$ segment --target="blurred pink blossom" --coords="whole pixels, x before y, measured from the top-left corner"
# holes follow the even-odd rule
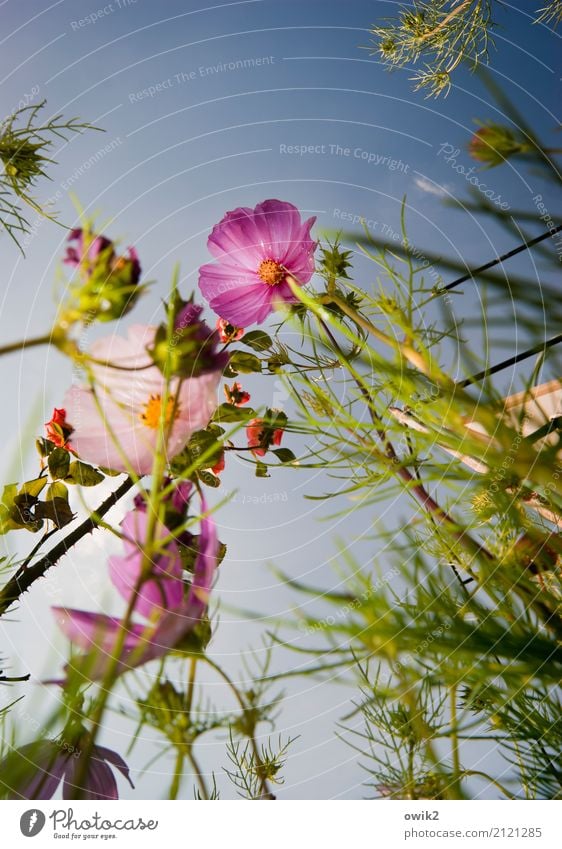
[[[23,766],[23,774],[32,773],[32,777],[19,786],[10,786],[10,799],[51,799],[63,779],[63,800],[71,799],[77,795],[78,788],[76,782],[81,772],[81,751],[79,747],[68,748],[53,740],[45,740],[38,743],[31,743],[12,752],[3,762],[6,768],[18,771],[19,763]],[[117,785],[112,769],[117,769],[127,780],[132,787],[128,766],[120,755],[105,747],[94,745],[90,756],[80,792],[80,798],[94,800],[115,800],[119,798]]]
[[[129,602],[134,592],[138,596],[133,609],[149,620],[143,624],[134,622],[129,624],[117,669],[118,674],[165,655],[179,645],[195,628],[206,612],[216,566],[219,545],[213,519],[203,516],[193,575],[189,588],[181,579],[182,569],[178,546],[165,526],[158,525],[155,540],[163,543],[159,554],[155,557],[150,577],[139,587],[148,522],[147,511],[131,511],[122,524],[125,551],[124,557],[110,557],[109,568],[111,580],[123,597]],[[90,680],[98,680],[104,676],[110,662],[121,628],[121,619],[100,613],[55,607],[54,611],[57,623],[66,636],[78,647],[95,654],[84,659],[84,672]],[[208,509],[203,499],[200,507],[204,515]]]
[[[115,335],[102,338],[92,345],[90,354],[98,362],[91,365],[95,388],[85,385],[75,385],[66,394],[63,402],[67,424],[73,428],[71,446],[81,459],[113,470],[125,472],[131,469],[138,475],[151,473],[161,421],[165,421],[167,458],[171,459],[181,451],[192,434],[207,425],[217,405],[217,390],[221,375],[220,369],[187,379],[171,378],[165,413],[161,414],[166,381],[146,351],[154,341],[155,326],[134,325],[129,329],[127,338]]]

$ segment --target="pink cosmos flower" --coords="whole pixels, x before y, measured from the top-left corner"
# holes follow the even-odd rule
[[[183,596],[183,573],[182,564],[176,542],[171,542],[160,557],[155,557],[151,579],[144,582],[138,591],[135,611],[149,620],[154,611],[159,613],[163,610],[176,607],[180,604]],[[143,556],[143,542],[146,538],[148,522],[148,513],[144,510],[132,510],[126,515],[121,524],[125,552],[123,557],[113,556],[109,558],[108,565],[111,581],[123,598],[128,602],[135,588],[140,575],[141,564]],[[171,534],[164,525],[158,524],[154,538],[156,543],[164,540]]]
[[[10,754],[0,766],[3,774],[9,772],[22,773],[26,776],[32,772],[32,777],[15,782],[16,786],[10,786],[9,799],[51,799],[63,779],[63,800],[72,799],[78,789],[76,783],[81,771],[81,759],[80,740],[77,747],[65,747],[53,740],[46,740],[38,743],[32,743],[24,746]],[[94,745],[83,780],[85,785],[79,789],[82,798],[93,800],[115,800],[119,798],[118,790],[112,767],[118,769],[134,789],[127,765],[120,755],[105,747]]]
[[[192,632],[206,612],[216,565],[219,545],[213,520],[205,516],[201,521],[201,530],[192,580],[188,590],[182,579],[182,566],[177,542],[167,540],[153,566],[152,576],[139,588],[134,610],[145,617],[146,623],[133,623],[129,626],[117,668],[119,674],[157,658],[162,657],[175,648]],[[55,607],[53,610],[59,627],[74,644],[86,651],[95,653],[84,658],[83,671],[91,681],[103,679],[121,629],[121,620],[101,613]],[[125,552],[123,557],[111,557],[109,563],[111,581],[128,603],[138,584],[142,566],[148,519],[146,511],[131,511],[123,522]],[[163,542],[171,535],[165,525],[159,525],[155,539]],[[208,510],[203,499],[200,505],[203,513]]]
[[[294,303],[299,301],[290,290],[289,280],[301,285],[309,281],[314,271],[314,252],[317,244],[309,234],[316,217],[311,218],[303,223],[297,208],[290,203],[271,199],[257,205],[254,209],[243,207],[229,212],[214,228],[208,240],[208,247],[217,262],[204,265],[200,268],[199,285],[202,293],[214,310],[228,322],[237,327],[263,322],[279,302]]]
[[[207,425],[217,405],[217,390],[221,375],[221,367],[194,378],[171,379],[165,413],[161,415],[166,382],[160,370],[153,363],[146,349],[152,345],[156,330],[153,326],[136,325],[130,328],[126,339],[116,335],[103,338],[93,343],[90,354],[98,363],[91,366],[95,382],[95,394],[90,386],[73,386],[66,394],[63,404],[66,414],[66,423],[73,428],[70,447],[83,460],[117,471],[133,471],[140,476],[151,472],[162,419],[165,423],[167,433],[166,450],[169,460],[179,453],[193,433]]]

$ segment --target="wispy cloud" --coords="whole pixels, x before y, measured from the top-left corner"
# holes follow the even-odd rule
[[[414,179],[415,186],[423,192],[429,194],[442,198],[447,195],[446,187],[440,186],[427,178],[422,176],[416,176]]]

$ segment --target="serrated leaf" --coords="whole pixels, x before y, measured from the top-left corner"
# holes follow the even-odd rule
[[[207,425],[205,431],[215,436],[217,439],[225,433],[225,429],[221,427],[215,423],[211,423]]]
[[[203,616],[193,629],[188,630],[184,637],[175,645],[173,653],[180,656],[187,655],[199,656],[203,653],[211,638],[212,634],[211,625],[208,616]]]
[[[201,430],[193,434],[188,443],[187,449],[196,457],[199,456],[212,449],[218,450],[223,448],[216,438],[215,435],[206,430]]]
[[[36,498],[41,493],[48,481],[46,477],[41,477],[23,483],[20,489],[20,493]]]
[[[215,424],[210,424],[206,429],[195,432],[185,447],[172,461],[172,470],[175,475],[183,475],[187,469],[192,469],[190,477],[195,480],[200,468],[212,468],[221,458],[223,451],[223,444],[215,437],[225,432]],[[209,483],[211,487],[219,484]]]
[[[218,421],[226,423],[231,423],[241,421],[248,420],[256,416],[255,412],[252,408],[244,407],[245,408],[237,407],[234,404],[222,403],[215,412],[213,418]]]
[[[4,487],[2,498],[2,503],[0,506],[0,536],[8,532],[22,527],[21,523],[15,522],[12,515],[14,507],[14,499],[17,494],[17,484],[9,484]]]
[[[261,330],[255,330],[246,334],[241,340],[242,343],[259,352],[262,352],[270,350],[273,344],[271,337],[268,334]]]
[[[8,532],[12,530],[19,530],[24,529],[33,533],[38,532],[43,526],[43,521],[35,519],[24,522],[18,520],[16,521],[10,513],[5,513],[0,518],[0,535]]]
[[[282,463],[291,463],[296,461],[296,457],[293,452],[289,449],[285,448],[280,448],[276,449],[273,449],[272,452]]]
[[[24,491],[23,487],[19,490],[17,484],[9,484],[4,487],[0,509],[0,535],[12,530],[23,529],[33,532],[39,531],[43,523],[41,519],[36,516],[35,509],[37,502],[36,496]]]
[[[35,510],[35,514],[38,518],[52,521],[57,528],[62,528],[73,520],[74,516],[66,498],[59,497],[55,497],[48,501],[38,503]]]
[[[189,544],[182,544],[177,541],[179,554],[182,562],[183,569],[189,572],[193,573],[201,544],[201,535],[193,535]],[[227,552],[227,546],[219,540],[217,552],[216,556],[217,566],[220,565]]]
[[[18,484],[8,484],[3,487],[2,502],[6,507],[10,507],[13,505],[14,499],[17,494],[18,490]]]
[[[268,427],[273,430],[280,429],[282,430],[286,427],[288,419],[285,413],[281,410],[277,409],[267,408],[264,417],[264,421],[267,422]]]
[[[7,533],[12,530],[15,530],[23,526],[17,524],[12,520],[7,511],[2,511],[0,514],[0,535],[3,535]]]
[[[206,470],[198,470],[198,476],[202,483],[210,487],[215,488],[220,487],[220,478],[219,478],[210,472]]]
[[[36,439],[36,447],[39,454],[41,458],[47,457],[55,447],[54,443],[47,439],[43,437]]]
[[[104,480],[104,475],[89,465],[80,461],[75,461],[70,464],[67,476],[64,478],[67,482],[87,487],[96,486]]]
[[[62,448],[57,447],[48,455],[48,466],[51,477],[55,479],[63,479],[67,477],[70,464],[70,457],[69,452]]]
[[[232,367],[230,361],[229,362],[224,369],[223,374],[224,378],[233,378],[237,377],[239,373],[236,369]]]
[[[66,485],[61,481],[56,481],[48,486],[45,497],[46,501],[54,500],[54,498],[62,498],[68,500],[68,489]]]
[[[261,373],[261,361],[254,355],[243,351],[237,350],[232,352],[229,363],[224,373],[227,377],[234,377],[240,373]]]

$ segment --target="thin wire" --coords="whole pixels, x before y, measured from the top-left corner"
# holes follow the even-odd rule
[[[457,386],[464,388],[514,365],[546,350],[562,342],[562,333],[523,352],[519,353],[472,376],[462,381],[457,382]],[[450,290],[473,278],[479,273],[489,269],[549,238],[562,230],[562,224],[520,245],[499,257],[469,272],[463,276],[443,287],[444,290]]]
[[[523,243],[505,254],[479,267],[468,272],[468,273],[443,287],[443,290],[450,290],[473,278],[478,274],[491,268],[514,256],[523,251],[528,249],[561,231],[562,229],[562,223],[546,232],[528,241]]]
[[[540,353],[562,342],[562,333],[523,352],[519,353],[468,378],[462,381],[459,381],[456,385],[464,388],[489,376],[497,373],[530,357]]]

